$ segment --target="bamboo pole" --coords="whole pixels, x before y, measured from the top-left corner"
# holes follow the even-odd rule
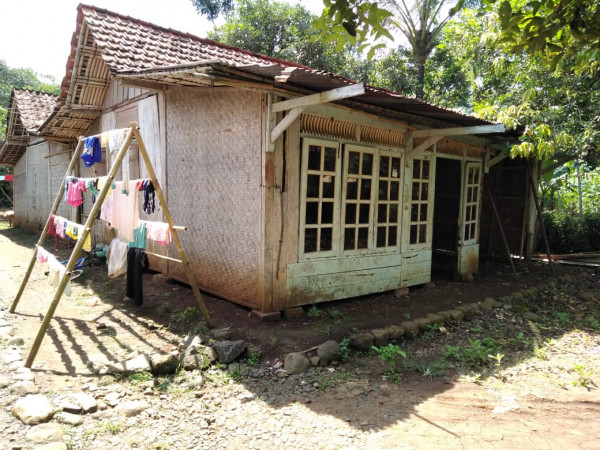
[[[544,242],[549,263],[550,269],[552,276],[556,276],[555,269],[552,260],[551,253],[543,220],[541,207],[538,200],[537,195],[537,191],[534,184],[533,179],[533,172],[530,164],[528,164],[529,178],[528,176],[532,195],[536,208],[538,219],[540,223],[540,228]]]
[[[497,210],[495,202],[491,192],[488,187],[485,178],[484,180],[484,184],[488,193],[492,207],[499,229],[501,236],[507,255],[515,280],[518,280],[518,278],[513,259],[511,255],[510,249],[504,232],[499,214]]]
[[[49,326],[50,322],[59,303],[65,288],[88,235],[110,188],[122,160],[128,149],[133,137],[133,128],[128,132],[126,137],[123,142],[116,159],[109,173],[107,182],[99,194],[86,221],[83,233],[78,239],[69,259],[64,273],[58,286],[51,304],[39,330],[24,367],[31,368],[40,346]]]
[[[139,149],[145,163],[150,178],[153,183],[161,205],[163,209],[163,213],[170,227],[172,236],[184,269],[197,302],[208,327],[212,327],[210,315],[188,263],[186,256],[184,252],[176,229],[164,195],[153,168],[153,166],[149,158],[147,151],[140,134],[136,123],[132,123],[132,129],[138,144]]]
[[[10,308],[9,312],[14,313],[33,269],[37,256],[37,251],[38,247],[43,246],[48,231],[51,218],[56,212],[63,197],[65,187],[65,183],[63,182],[60,187],[51,210],[44,227],[41,235],[34,249],[33,255],[25,275],[18,292]],[[84,141],[80,139],[67,170],[65,174],[64,181],[72,173],[79,160],[79,158],[83,149]]]

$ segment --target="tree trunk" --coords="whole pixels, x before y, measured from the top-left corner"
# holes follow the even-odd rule
[[[416,97],[418,99],[423,100],[424,96],[424,87],[425,67],[425,63],[426,59],[418,58],[416,62],[417,74]]]

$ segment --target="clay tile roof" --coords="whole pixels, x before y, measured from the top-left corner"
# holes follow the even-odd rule
[[[50,115],[58,104],[59,100],[59,96],[48,93],[22,89],[15,89],[13,95],[14,95],[12,103],[11,113],[18,113],[25,129],[29,132],[36,131]]]
[[[267,66],[274,65],[304,67],[298,64],[231,47],[217,42],[174,30],[162,27],[127,16],[122,15],[92,6],[80,5],[79,9],[103,57],[111,72],[128,72],[155,67],[162,67],[206,61],[220,60],[234,66],[246,66],[250,65]]]

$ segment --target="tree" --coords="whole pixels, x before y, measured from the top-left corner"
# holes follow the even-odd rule
[[[529,54],[541,56],[555,69],[560,61],[568,61],[577,72],[586,71],[592,74],[598,72],[600,59],[600,7],[597,0],[571,0],[567,2],[560,0],[542,0],[510,1],[486,0],[494,9],[499,2],[498,13],[503,32],[503,42],[509,44],[512,51],[517,54],[524,50]]]

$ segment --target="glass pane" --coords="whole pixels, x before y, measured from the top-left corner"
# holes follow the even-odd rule
[[[464,240],[468,240],[469,239],[470,229],[470,224],[466,224],[465,227]]]
[[[413,179],[420,179],[421,161],[422,160],[414,160],[413,163]]]
[[[305,231],[305,235],[304,252],[307,253],[313,252],[317,251],[317,229],[306,229]]]
[[[471,227],[471,232],[470,239],[475,239],[475,236],[476,228],[474,223]]]
[[[386,245],[386,227],[377,227],[377,243],[376,245],[378,248],[387,246]]]
[[[410,243],[413,244],[417,243],[417,225],[411,225],[410,230]]]
[[[308,224],[317,224],[318,222],[318,202],[307,202],[306,205],[306,214],[305,223]]]
[[[469,169],[468,182],[469,184],[473,184],[474,182],[474,169],[472,168]]]
[[[355,178],[348,178],[347,181],[347,187],[346,198],[349,199],[357,199],[358,191],[358,180]]]
[[[359,211],[359,223],[363,224],[367,224],[369,223],[370,211],[370,204],[360,204]]]
[[[324,175],[322,178],[323,184],[323,198],[334,198],[335,192],[335,176],[328,175]]]
[[[479,184],[480,171],[479,169],[475,169],[474,175],[474,179],[473,183],[475,184]]]
[[[477,215],[477,209],[475,205],[472,208],[471,215],[471,219],[472,221],[476,221]]]
[[[321,146],[309,145],[308,166],[308,170],[321,170]]]
[[[419,196],[420,184],[419,182],[413,182],[412,185],[412,200],[419,200]]]
[[[360,153],[354,152],[349,152],[348,159],[348,168],[347,173],[350,174],[359,174],[359,167]]]
[[[466,207],[465,216],[465,220],[472,220],[470,219],[471,215],[471,206],[469,205],[467,206]]]
[[[321,251],[328,251],[332,249],[332,228],[321,228],[320,250]]]
[[[378,207],[378,215],[377,222],[380,223],[386,223],[387,221],[387,205],[381,203]]]
[[[378,195],[379,200],[387,200],[388,190],[388,183],[389,182],[381,180],[383,181],[379,181],[379,197]]]
[[[357,248],[362,249],[364,249],[368,247],[368,228],[359,228],[358,231],[358,244]]]
[[[412,204],[411,207],[411,222],[417,222],[418,220],[419,214],[418,216],[419,208],[419,204]]]
[[[428,160],[424,160],[422,164],[422,179],[427,180],[429,179],[429,175],[430,163]]]
[[[379,173],[381,177],[388,177],[389,175],[389,157],[385,156],[381,156],[380,159],[380,171]]]
[[[332,224],[333,222],[333,202],[323,202],[321,206],[321,223],[324,224]]]
[[[389,229],[388,234],[389,232],[388,241],[388,246],[396,246],[397,244],[397,227],[392,225]]]
[[[318,175],[308,175],[307,180],[307,198],[319,198],[319,192],[320,176]]]
[[[423,201],[427,201],[428,199],[428,189],[429,183],[425,183],[424,181],[421,186],[421,195],[420,200]]]
[[[346,224],[355,224],[356,222],[356,213],[357,211],[356,204],[348,203],[350,204],[346,204],[345,221]]]
[[[478,187],[473,187],[472,198],[471,202],[477,202],[478,191]]]
[[[371,154],[365,153],[363,154],[362,173],[364,175],[371,175],[372,173],[373,159],[373,155]]]
[[[391,177],[394,178],[399,178],[400,176],[400,158],[392,158],[392,164]]]
[[[335,172],[336,168],[336,148],[327,147],[325,148],[324,161],[324,166],[323,170],[326,171]]]
[[[345,229],[344,240],[344,250],[351,250],[355,249],[355,229],[353,228],[347,228]]]
[[[420,209],[420,215],[419,220],[422,221],[427,221],[427,211],[428,205],[426,204],[421,204]]]
[[[361,182],[361,197],[360,195],[361,200],[370,200],[371,196],[371,180],[369,179],[362,179]]]
[[[419,226],[419,243],[425,243],[426,241],[426,225],[424,224],[420,225]]]
[[[397,182],[391,182],[390,185],[390,200],[393,201],[397,201],[399,197],[399,183]]]
[[[392,223],[397,223],[398,221],[398,205],[396,204],[391,204],[389,207],[389,222]]]

